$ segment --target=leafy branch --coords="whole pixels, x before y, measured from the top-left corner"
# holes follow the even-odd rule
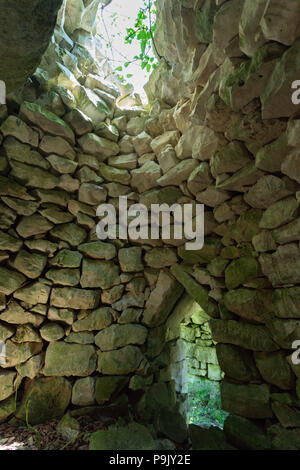
[[[141,69],[149,73],[159,65],[159,61],[163,60],[169,68],[170,65],[166,58],[159,53],[157,46],[155,42],[154,35],[156,28],[156,11],[153,0],[143,0],[143,7],[140,8],[133,26],[126,28],[126,34],[124,38],[124,44],[131,45],[135,41],[139,41],[140,53],[131,59],[127,58],[113,47],[113,43],[104,19],[103,11],[114,0],[108,0],[109,2],[102,6],[101,11],[101,18],[107,40],[101,34],[100,37],[106,42],[106,46],[110,51],[111,58],[106,57],[107,60],[113,62],[122,62],[119,66],[114,69],[114,74],[118,73],[118,78],[121,82],[125,82],[124,69],[135,63],[140,63]],[[124,61],[117,61],[114,56],[114,52],[117,52],[120,56],[124,58]],[[114,12],[111,16],[113,22],[116,23],[118,18],[118,14]],[[127,79],[131,78],[134,74],[128,73],[126,76]],[[154,56],[153,51],[155,52],[156,57]],[[119,37],[122,33],[118,33]]]

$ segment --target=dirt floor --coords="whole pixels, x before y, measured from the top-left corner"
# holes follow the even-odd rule
[[[57,420],[51,420],[43,424],[33,426],[35,430],[30,429],[25,426],[20,427],[12,426],[6,423],[0,425],[0,451],[5,450],[88,450],[89,435],[94,432],[101,429],[106,430],[107,427],[102,420],[95,420],[88,416],[78,417],[77,420],[80,424],[81,433],[78,439],[75,441],[68,442],[61,437],[56,431],[56,427],[59,421]]]

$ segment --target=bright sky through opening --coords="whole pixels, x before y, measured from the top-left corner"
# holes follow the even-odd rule
[[[111,64],[114,69],[129,61],[132,61],[135,56],[140,54],[140,46],[139,41],[135,40],[129,45],[124,44],[124,40],[126,35],[126,28],[133,27],[139,11],[144,5],[142,0],[113,0],[111,4],[106,7],[103,12],[104,22],[105,20],[106,30],[101,19],[100,27],[104,40],[107,41],[104,46],[105,53],[111,61]],[[118,72],[125,77],[126,81],[133,84],[135,91],[141,95],[143,100],[145,94],[143,87],[149,79],[150,74],[141,69],[140,61],[135,61],[126,68],[123,67],[123,72]],[[132,75],[132,77],[126,78],[127,74]],[[108,46],[110,41],[112,47]],[[113,16],[115,12],[117,16]]]

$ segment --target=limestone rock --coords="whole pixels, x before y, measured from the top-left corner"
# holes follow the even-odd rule
[[[74,321],[74,311],[70,309],[58,309],[54,307],[50,307],[48,310],[48,319],[54,321],[59,321],[64,323],[68,325],[72,325]]]
[[[224,425],[224,432],[228,441],[234,445],[239,449],[252,450],[271,450],[271,442],[269,436],[265,433],[263,429],[251,421],[247,419],[240,416],[229,415],[226,419]]]
[[[16,269],[31,279],[38,278],[42,273],[47,263],[47,258],[43,255],[35,253],[31,253],[25,250],[20,250],[17,255],[14,261],[13,265],[15,269]]]
[[[225,134],[225,137],[230,140],[239,140],[244,142],[249,151],[254,154],[263,146],[278,138],[286,129],[286,122],[269,118],[263,115],[263,118],[260,112],[256,111],[247,115],[241,119],[237,120],[234,125],[227,130]],[[276,109],[280,109],[280,105],[277,100]],[[290,102],[290,96],[287,91],[286,96]]]
[[[274,240],[277,244],[285,244],[291,242],[300,240],[299,230],[300,226],[300,220],[298,217],[296,220],[282,227],[272,231],[271,233]]]
[[[95,348],[90,345],[68,344],[64,342],[55,342],[50,343],[46,351],[45,361],[45,365],[42,373],[47,376],[72,376],[85,377],[90,375],[96,370],[96,357]]]
[[[295,378],[293,373],[286,359],[283,351],[268,354],[259,352],[255,353],[255,361],[260,373],[265,381],[276,386],[282,390],[288,390],[292,389],[295,385]]]
[[[0,229],[9,229],[14,223],[16,219],[16,214],[5,205],[0,203]]]
[[[0,374],[0,382],[1,388],[0,397],[1,401],[4,400],[10,396],[14,393],[14,381],[16,377],[16,373],[15,372],[7,371],[1,371]]]
[[[154,139],[151,143],[151,147],[154,153],[158,156],[160,155],[160,154],[167,145],[171,145],[172,147],[176,146],[180,138],[180,133],[177,131],[168,131]]]
[[[138,117],[132,117],[128,122],[126,130],[129,135],[132,136],[136,136],[143,132],[145,127],[145,119],[146,118],[137,116]]]
[[[142,262],[142,249],[138,247],[133,247],[129,248],[122,248],[119,252],[119,260],[121,268],[123,272],[135,272],[142,271],[144,268]]]
[[[150,327],[160,326],[167,318],[179,297],[181,296],[183,290],[179,283],[170,276],[167,272],[161,271],[158,278],[157,285],[150,295],[149,299],[147,300],[143,318],[143,323]]]
[[[298,78],[299,73],[297,64],[299,51],[299,40],[297,40],[282,56],[278,61],[268,82],[261,96],[262,108],[262,113],[263,119],[270,119],[282,117],[289,117],[295,114],[299,108],[299,105],[295,105],[292,101],[291,96],[291,83]],[[268,27],[266,23],[264,25]]]
[[[146,365],[146,360],[143,354],[140,349],[136,346],[129,345],[124,347],[117,350],[110,351],[106,352],[100,352],[98,356],[98,371],[106,375],[124,375],[144,369]]]
[[[0,292],[4,294],[5,295],[10,295],[23,285],[26,279],[22,274],[16,272],[3,267],[0,267]]]
[[[40,333],[43,339],[49,342],[57,341],[64,337],[65,333],[63,328],[59,325],[54,323],[45,323],[40,330]]]
[[[79,252],[80,252],[89,257],[95,259],[100,259],[109,260],[113,259],[116,255],[116,249],[114,245],[110,243],[99,241],[95,242],[91,242],[83,244],[78,247]]]
[[[103,405],[105,402],[109,401],[118,394],[119,394],[128,382],[128,377],[112,376],[110,377],[98,377],[96,381],[95,397],[96,401],[99,405]]]
[[[16,366],[16,368],[19,374],[23,377],[27,377],[31,379],[34,379],[38,374],[42,366],[42,360],[41,355],[37,355],[30,358],[29,360],[22,364]]]
[[[226,376],[236,380],[240,382],[247,382],[259,379],[259,374],[255,364],[254,359],[251,352],[246,350],[230,344],[226,344],[218,343],[216,346],[217,359],[222,371],[226,374]]]
[[[170,145],[166,145],[166,146],[157,157],[160,166],[163,172],[164,173],[165,173],[172,168],[178,163],[179,163],[179,159],[177,158],[176,153],[172,146]]]
[[[127,325],[113,325],[103,330],[96,336],[95,341],[96,345],[103,351],[108,351],[116,349],[132,344],[141,345],[145,343],[146,339],[148,333],[146,328],[141,325],[133,325],[129,324]]]
[[[238,112],[245,106],[250,103],[255,99],[260,97],[276,64],[277,59],[279,59],[284,50],[282,45],[272,43],[259,48],[250,61],[243,61],[240,65],[222,79],[220,87],[220,96],[234,111]]]
[[[20,117],[26,120],[39,127],[46,132],[50,134],[55,136],[59,136],[65,138],[70,144],[74,145],[75,141],[74,133],[64,121],[53,113],[40,106],[36,104],[27,102],[26,101],[22,103],[20,110]]]
[[[144,131],[132,139],[132,142],[136,153],[140,156],[141,156],[152,151],[151,142],[152,142],[152,138]]]
[[[259,225],[262,215],[262,211],[255,209],[250,209],[239,217],[233,228],[231,232],[231,237],[238,242],[244,242],[251,241],[254,236],[258,234],[259,230]]]
[[[28,2],[21,2],[16,6],[14,2],[10,1],[5,3],[3,7],[3,19],[5,18],[1,24],[1,35],[0,40],[2,50],[7,50],[7,57],[5,62],[1,66],[1,78],[5,81],[8,93],[18,89],[33,75],[51,39],[55,25],[58,11],[62,4],[61,0],[52,0],[46,4],[38,0],[28,6]],[[27,34],[29,29],[31,32],[30,36]]]
[[[217,10],[217,7],[214,1],[208,0],[204,0],[202,8],[198,9],[196,20],[196,34],[200,42],[207,43],[212,42],[213,36],[213,21],[215,14]]]
[[[230,383],[224,381],[221,386],[221,393],[223,409],[231,413],[248,418],[256,419],[265,418],[270,418],[272,415],[272,411],[270,405],[270,393],[269,388],[266,384],[258,385],[251,384],[245,385],[239,385]]]
[[[214,319],[210,321],[210,325],[212,333],[212,337],[214,341],[227,344],[231,344],[255,351],[275,351],[279,349],[273,340],[267,328],[260,326],[234,321],[236,320],[224,320]]]
[[[130,135],[126,135],[122,137],[122,138],[119,142],[119,147],[120,153],[128,154],[134,152],[134,149],[132,141],[132,137],[128,136]]]
[[[271,295],[271,291],[241,288],[227,292],[224,297],[224,303],[227,309],[232,312],[247,320],[259,323],[264,323],[270,316],[273,310]],[[239,263],[239,260],[235,261]]]
[[[283,133],[279,138],[269,144],[266,145],[258,151],[256,155],[255,162],[256,167],[264,171],[271,172],[280,172],[282,164],[284,161],[291,148],[288,143],[288,138],[286,133]]]
[[[156,182],[161,186],[179,185],[187,179],[190,175],[197,165],[197,162],[193,159],[185,159],[169,170],[161,177]]]
[[[91,133],[93,130],[93,125],[91,119],[89,118],[82,112],[79,109],[75,108],[65,115],[64,118],[65,122],[67,122],[76,135],[80,137],[85,134]]]
[[[26,201],[31,201],[35,199],[32,196],[27,193],[27,189],[15,182],[7,178],[0,175],[0,195],[2,196],[6,196],[13,197],[25,200]]]
[[[117,448],[120,450],[153,450],[155,447],[155,443],[151,434],[146,427],[136,423],[131,423],[127,426],[122,428],[122,427],[105,431],[102,430],[92,434],[89,449],[92,450],[113,450]]]
[[[102,307],[90,313],[85,317],[75,322],[72,327],[73,331],[77,332],[86,331],[99,331],[109,327],[113,321],[112,313],[113,315],[113,310],[108,307]]]
[[[40,199],[41,203],[52,203],[62,207],[67,207],[70,196],[64,191],[59,190],[55,189],[50,191],[44,190],[35,190],[37,197]]]
[[[25,342],[37,343],[41,343],[41,339],[38,332],[30,325],[19,325],[17,328],[15,336],[13,338],[13,342],[21,344]]]
[[[134,153],[128,153],[130,154],[121,155],[114,157],[110,157],[108,160],[108,164],[115,167],[119,169],[133,170],[136,168],[137,164],[137,155]]]
[[[18,299],[30,304],[35,305],[39,303],[42,304],[47,304],[49,297],[51,289],[49,286],[41,282],[35,282],[17,290],[14,294],[14,298]]]
[[[159,165],[152,161],[146,163],[141,167],[131,172],[132,179],[131,180],[131,186],[136,189],[141,193],[149,190],[154,187],[158,186],[158,181],[161,175],[161,171]]]
[[[276,342],[278,344],[284,349],[290,349],[293,342],[297,339],[299,334],[300,324],[299,320],[274,318],[272,318],[267,321],[267,326],[270,331],[272,336]]]
[[[273,297],[274,310],[276,317],[283,318],[300,318],[299,308],[300,294],[300,287],[290,287],[292,288],[278,289],[274,290]]]
[[[70,223],[66,224],[62,224],[57,226],[52,229],[50,233],[55,239],[62,240],[70,244],[71,246],[76,247],[84,242],[86,237],[86,232],[83,228],[78,226],[74,223]]]
[[[223,147],[227,144],[227,140],[223,136],[221,133],[216,133],[211,129],[207,127],[202,126],[198,126],[198,129],[196,135],[191,137],[194,139],[191,141],[192,149],[192,157],[196,159],[204,161],[209,160]]]
[[[177,261],[177,257],[175,252],[170,248],[153,248],[146,253],[144,258],[147,265],[154,268],[159,269],[170,266],[176,263]]]
[[[189,125],[185,130],[183,134],[179,140],[177,146],[176,144],[175,150],[177,157],[181,160],[186,159],[184,158],[189,158],[193,155],[194,159],[198,157],[194,156],[193,149],[194,144],[197,139],[197,138],[201,133],[202,128],[199,126]]]
[[[72,404],[83,407],[93,405],[95,402],[95,377],[86,377],[77,380],[73,386],[72,393]]]
[[[22,401],[19,409],[17,410],[16,417],[24,421],[26,420],[26,409],[28,409],[28,422],[32,425],[43,423],[50,419],[56,419],[62,417],[70,402],[72,385],[65,379],[60,377],[54,377],[52,378],[39,378],[32,382],[27,389]]]
[[[233,173],[239,170],[250,163],[249,153],[241,143],[236,141],[233,141],[226,146],[215,155],[211,160],[210,164],[212,175],[215,177],[220,174],[227,173]]]
[[[200,192],[196,194],[196,197],[197,201],[210,207],[217,207],[230,198],[229,192],[221,189],[219,189],[214,186],[210,186],[205,189],[205,190]]]
[[[12,170],[10,176],[15,178],[18,181],[27,186],[35,188],[44,189],[53,189],[58,186],[59,182],[58,177],[42,169],[14,161],[11,161],[11,166]]]
[[[86,345],[87,344],[94,344],[94,337],[93,333],[87,332],[72,332],[63,340],[67,343],[73,343]]]
[[[279,248],[272,254],[262,254],[259,259],[260,264],[263,272],[269,279],[273,286],[281,286],[288,284],[298,283],[300,279],[300,262],[298,262],[299,250],[298,246],[294,243],[285,245],[277,247]]]
[[[17,252],[21,249],[23,242],[20,240],[16,238],[1,230],[0,231],[0,250],[2,251]]]
[[[78,195],[79,201],[90,205],[98,205],[106,200],[107,193],[105,189],[102,187],[98,185],[90,183],[85,183],[80,186]]]
[[[9,207],[15,211],[18,215],[22,215],[29,216],[34,214],[38,208],[39,206],[39,202],[28,201],[24,201],[17,199],[6,197],[2,197],[3,202]]]
[[[77,251],[73,251],[65,249],[60,251],[59,251],[51,261],[51,266],[63,268],[79,268],[81,264],[82,258],[82,254]]]
[[[111,287],[120,283],[119,273],[119,269],[117,265],[110,261],[84,259],[82,269],[82,274],[81,278],[80,283],[83,288],[98,288],[107,289]]]
[[[51,306],[61,308],[69,308],[77,310],[84,309],[92,309],[97,308],[99,301],[99,296],[98,292],[92,290],[88,290],[72,288],[53,288],[51,293],[50,304]]]
[[[111,166],[101,163],[99,167],[99,171],[102,177],[106,180],[110,182],[114,182],[123,184],[127,184],[130,180],[130,175],[128,171],[123,169],[113,168],[115,167]]]
[[[119,132],[117,128],[113,125],[111,124],[101,123],[96,127],[95,132],[98,136],[105,138],[116,143],[118,142],[119,136]]]
[[[68,159],[60,157],[56,155],[52,154],[47,159],[55,171],[60,174],[73,174],[76,170],[77,166],[77,162],[72,161]]]
[[[58,424],[56,428],[57,433],[62,436],[62,438],[66,440],[68,442],[78,438],[80,434],[80,426],[79,422],[68,413],[67,414],[63,416],[63,417]]]
[[[214,18],[213,35],[213,42],[212,46],[213,52],[213,56],[216,64],[220,65],[226,58],[226,49],[229,45],[231,41],[235,36],[238,32],[239,28],[239,22],[243,7],[243,1],[242,3],[237,0],[231,0],[230,2],[222,6],[216,13]]]
[[[14,413],[16,408],[15,403],[15,397],[13,396],[7,400],[0,403],[0,423],[2,423],[4,422]]]
[[[16,117],[11,115],[2,123],[0,128],[3,135],[6,136],[10,135],[17,138],[20,141],[33,147],[37,147],[39,141],[37,132],[32,129],[24,122],[20,119]]]
[[[189,425],[190,436],[192,444],[192,449],[197,451],[202,450],[214,451],[219,450],[234,450],[234,447],[231,446],[226,442],[224,432],[216,427],[212,426],[208,428],[202,428],[193,424]]]
[[[274,229],[291,221],[297,216],[298,210],[299,205],[297,201],[294,197],[290,197],[275,203],[268,208],[263,214],[262,218],[260,222],[260,227],[266,229]]]
[[[42,138],[40,143],[39,148],[43,153],[50,154],[56,154],[73,160],[75,155],[72,147],[66,140],[61,137],[57,137],[46,135]]]
[[[73,92],[75,98],[78,104],[79,109],[87,116],[91,119],[94,127],[96,127],[108,117],[112,117],[113,113],[112,107],[101,97],[95,92],[83,86],[79,85],[75,85]]]
[[[298,427],[300,423],[300,415],[298,409],[294,407],[292,407],[284,403],[282,403],[278,401],[274,401],[272,404],[272,409],[276,417],[279,421],[282,426],[286,428],[291,428]]]
[[[181,191],[178,187],[172,186],[168,187],[155,190],[150,191],[143,194],[140,198],[140,203],[145,205],[149,209],[151,208],[151,204],[160,204],[165,203],[171,205],[177,202],[183,195]]]
[[[186,421],[184,416],[179,413],[176,409],[174,410],[166,408],[162,408],[156,418],[155,427],[157,431],[173,441],[177,443],[183,443],[187,438],[187,426]]]
[[[91,74],[86,78],[85,85],[89,88],[93,89],[96,88],[102,90],[112,95],[117,98],[121,95],[117,87],[104,79],[95,74]],[[87,14],[87,9],[86,12]]]
[[[15,331],[14,328],[11,327],[4,324],[0,323],[0,340],[1,342],[5,342],[8,339],[13,336]]]
[[[225,271],[225,280],[226,286],[229,290],[234,289],[241,284],[243,284],[249,280],[256,277],[258,273],[258,264],[254,257],[250,256],[245,256],[247,257],[242,257],[237,260],[232,261]]]
[[[253,207],[258,208],[267,208],[274,203],[280,199],[291,194],[291,190],[288,186],[288,182],[272,175],[266,175],[259,179],[256,185],[252,186],[244,198],[247,203]]]
[[[118,154],[119,150],[119,146],[115,143],[91,133],[88,134],[86,134],[79,139],[78,138],[78,142],[84,153],[85,153],[97,156],[100,161],[104,161],[107,158]]]
[[[299,157],[299,153],[296,149],[288,153],[281,166],[281,172],[286,175],[290,177],[293,180],[297,181],[297,183],[300,183],[300,174]]]
[[[37,346],[36,343],[29,343],[19,344],[15,343],[10,340],[6,341],[6,362],[3,364],[1,364],[2,368],[9,368],[14,367],[25,362],[32,356],[36,353],[40,352],[42,344],[40,342]]]
[[[204,162],[205,163],[202,163],[193,170],[190,174],[188,178],[187,185],[188,190],[194,195],[204,190],[212,184],[212,180],[210,172],[208,163]]]

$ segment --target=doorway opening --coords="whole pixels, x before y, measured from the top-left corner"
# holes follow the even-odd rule
[[[228,414],[222,410],[220,387],[220,383],[224,375],[219,366],[216,352],[215,343],[212,339],[209,324],[209,317],[199,305],[198,309],[190,318],[186,318],[180,325],[180,337],[186,344],[187,380],[189,423],[204,427],[216,426],[223,429],[224,422]]]
[[[189,295],[185,294],[175,308],[167,322],[167,339],[171,352],[171,364],[172,378],[175,382],[177,392],[181,397],[180,401],[184,403],[185,413],[189,424],[194,424],[203,428],[216,427],[223,429],[225,419],[229,414],[222,409],[220,385],[224,375],[219,366],[216,350],[216,344],[212,339],[209,323],[210,318],[200,306]]]

